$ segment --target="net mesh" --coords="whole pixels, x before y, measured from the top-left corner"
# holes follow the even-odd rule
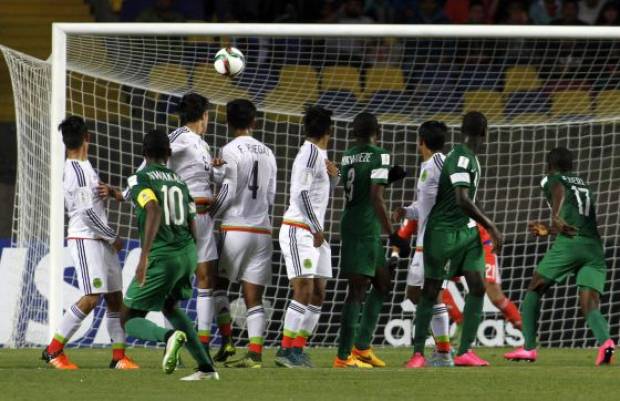
[[[238,97],[252,99],[260,108],[255,136],[273,149],[278,161],[278,190],[273,221],[276,228],[286,207],[291,165],[303,140],[299,119],[306,104],[319,103],[334,111],[336,122],[329,158],[338,162],[349,145],[350,119],[361,110],[378,114],[382,125],[381,143],[410,174],[404,183],[386,191],[390,208],[412,202],[419,160],[416,147],[416,127],[426,119],[439,119],[450,124],[450,144],[456,140],[458,120],[465,111],[484,111],[491,123],[489,142],[481,159],[483,174],[478,201],[504,231],[506,244],[500,259],[503,288],[507,296],[519,303],[535,266],[550,243],[533,239],[526,234],[526,221],[549,218],[538,184],[545,170],[544,154],[554,146],[565,145],[576,152],[579,173],[591,184],[597,196],[597,212],[610,268],[601,310],[609,317],[613,333],[618,333],[620,287],[616,275],[618,229],[620,146],[616,135],[620,102],[620,44],[612,40],[489,39],[319,38],[185,37],[88,35],[67,36],[67,113],[85,117],[93,135],[89,158],[104,181],[121,188],[140,162],[142,134],[157,125],[172,130],[179,126],[175,114],[177,99],[189,89],[202,93],[214,103],[206,138],[214,152],[230,140],[225,122],[224,103]],[[47,172],[49,168],[49,64],[3,48],[11,73],[17,104],[19,159],[13,245],[28,249],[27,267],[23,271],[23,290],[14,322],[14,344],[20,346],[47,342],[45,294],[34,278],[37,269],[47,269],[40,261],[48,252]],[[544,298],[539,339],[544,346],[591,346],[595,341],[578,312],[577,290],[572,279],[555,287]],[[409,344],[411,315],[400,306],[404,299],[407,263],[402,260],[395,274],[392,298],[384,307],[374,341],[378,344]],[[277,342],[290,292],[274,229],[274,276],[264,298],[272,315],[267,328],[266,344]],[[333,345],[337,342],[339,314],[346,292],[345,282],[336,278],[329,281],[323,313],[312,344]],[[130,205],[109,202],[109,221],[128,242],[121,258],[127,267],[135,260],[138,234]],[[247,70],[234,80],[218,75],[210,64],[216,51],[232,44],[246,55]],[[326,224],[331,242],[335,278],[339,267],[339,220],[345,199],[340,187],[334,193]],[[478,333],[481,344],[514,345],[520,338],[500,322]],[[91,321],[75,337],[76,345],[89,346],[107,341],[99,329],[104,310],[99,305]],[[67,308],[79,295],[70,260],[66,262],[63,304]],[[236,338],[245,342],[243,311],[237,288],[231,288]],[[502,319],[497,310],[485,306],[485,320]],[[124,281],[127,286],[134,271],[124,268]],[[184,306],[194,316],[194,299]]]

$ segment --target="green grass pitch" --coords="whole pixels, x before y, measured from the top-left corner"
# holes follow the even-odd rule
[[[275,368],[273,364],[274,350],[267,350],[264,359],[264,368],[259,370],[220,369],[221,378],[220,382],[180,382],[179,378],[192,372],[190,368],[181,369],[169,376],[162,374],[160,367],[161,350],[143,349],[130,349],[129,353],[143,368],[137,371],[117,371],[106,368],[110,357],[110,350],[92,349],[69,350],[68,355],[82,369],[72,372],[57,371],[47,367],[39,360],[40,350],[14,350],[0,349],[0,400],[49,401],[96,401],[101,400],[154,401],[231,400],[262,401],[293,400],[297,401],[380,400],[422,400],[530,401],[616,400],[620,399],[620,368],[616,366],[597,368],[593,366],[596,349],[547,349],[540,351],[538,363],[511,363],[503,360],[502,355],[507,349],[480,349],[479,354],[490,361],[493,366],[485,368],[422,369],[414,371],[402,369],[401,364],[411,355],[408,348],[392,348],[378,349],[378,354],[386,359],[389,368],[368,370],[338,370],[330,368],[335,350],[323,348],[310,351],[317,368],[293,370]],[[188,366],[193,361],[184,353],[183,359]]]

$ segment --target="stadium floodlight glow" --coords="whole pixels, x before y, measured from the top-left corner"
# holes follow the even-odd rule
[[[424,25],[229,24],[191,23],[186,24],[56,23],[52,25],[52,54],[49,61],[38,60],[0,46],[9,66],[15,99],[18,142],[18,165],[12,245],[27,249],[23,268],[18,269],[22,294],[12,318],[13,334],[9,345],[20,346],[46,343],[64,310],[63,297],[72,287],[71,271],[65,265],[62,177],[65,150],[56,127],[68,113],[85,116],[93,136],[90,157],[103,179],[118,187],[140,162],[142,133],[157,125],[175,128],[175,99],[190,89],[202,93],[214,104],[206,140],[215,151],[228,141],[223,104],[235,97],[252,98],[261,113],[255,135],[275,151],[280,169],[274,224],[278,228],[285,205],[291,164],[301,139],[300,118],[305,104],[317,101],[335,112],[334,142],[328,156],[337,162],[348,143],[351,117],[364,109],[378,113],[382,126],[382,145],[393,153],[395,162],[408,167],[413,178],[418,165],[415,127],[425,119],[443,119],[451,128],[451,142],[457,139],[461,113],[475,109],[487,113],[491,126],[487,155],[482,158],[483,180],[478,198],[506,234],[505,250],[501,258],[505,291],[516,301],[522,297],[531,269],[546,248],[526,235],[525,222],[548,216],[537,183],[545,171],[544,151],[555,145],[566,145],[577,152],[579,170],[597,190],[601,232],[609,250],[618,245],[620,141],[616,137],[620,126],[620,27]],[[573,290],[562,285],[553,288],[542,312],[541,340],[544,345],[579,346],[591,344],[591,338],[581,328]],[[265,295],[275,318],[268,324],[266,344],[274,344],[281,327],[281,313],[286,307],[288,284],[282,261],[276,257],[274,282]],[[132,275],[137,237],[130,205],[110,202],[110,221],[127,241],[124,275],[125,286]],[[315,343],[333,345],[337,337],[337,312],[345,294],[344,281],[333,279],[330,285]],[[214,53],[228,43],[240,49],[247,59],[246,70],[233,80],[216,74],[211,64]],[[400,309],[406,274],[404,263],[396,273],[396,284],[388,310],[382,313],[376,342],[386,343],[385,327],[395,327],[394,320],[410,318]],[[603,311],[609,315],[613,333],[619,329],[619,321],[620,269],[610,269]],[[339,254],[339,221],[343,195],[338,188],[327,217],[334,258]],[[414,179],[407,179],[403,187],[388,191],[392,208],[414,200]],[[95,314],[92,326],[75,337],[85,346],[97,342],[101,316]]]

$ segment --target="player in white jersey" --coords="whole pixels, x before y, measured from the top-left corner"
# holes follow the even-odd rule
[[[307,339],[313,332],[318,322],[322,304],[324,300],[326,279],[332,278],[331,247],[324,237],[324,221],[332,189],[337,183],[339,175],[337,167],[328,159],[326,150],[330,142],[332,131],[331,112],[319,106],[312,106],[306,112],[304,118],[304,129],[306,138],[294,161],[291,174],[290,204],[284,215],[279,234],[280,248],[286,264],[287,274],[293,290],[293,296],[285,315],[281,347],[276,356],[275,362],[279,366],[291,368],[312,366],[309,357],[303,351]]]
[[[261,367],[263,338],[266,323],[262,300],[265,287],[271,280],[273,244],[272,239],[271,209],[275,200],[277,167],[273,151],[251,135],[255,125],[256,108],[252,102],[242,99],[237,99],[227,103],[227,119],[229,130],[233,132],[234,139],[223,147],[222,156],[226,163],[224,179],[216,200],[210,211],[212,217],[221,217],[221,246],[219,264],[219,274],[234,282],[240,282],[247,310],[247,328],[249,340],[248,354],[242,358],[225,364],[229,367]]]
[[[417,231],[415,252],[410,265],[407,278],[407,298],[416,305],[418,304],[424,282],[424,271],[423,252],[424,234],[428,217],[435,203],[442,168],[445,157],[441,152],[444,146],[447,133],[447,127],[444,123],[437,121],[426,121],[419,128],[418,150],[423,159],[416,189],[416,199],[410,206],[395,210],[393,218],[399,223],[404,216],[407,220],[417,222]],[[452,361],[450,353],[449,318],[446,305],[441,301],[441,294],[435,306],[434,306],[431,326],[436,344],[436,352],[433,358],[429,359],[428,364],[435,366],[452,366]],[[398,234],[404,239],[408,239],[409,235],[401,229]]]
[[[107,328],[112,342],[113,356],[109,367],[121,369],[134,369],[139,367],[125,355],[125,334],[120,322],[120,310],[122,303],[122,274],[120,264],[116,254],[122,247],[122,242],[113,229],[108,225],[104,201],[99,195],[101,183],[98,175],[88,160],[89,134],[84,119],[72,116],[64,120],[59,127],[67,152],[63,177],[63,183],[65,206],[69,218],[67,242],[74,261],[78,284],[84,295],[65,313],[50,343],[43,352],[42,359],[52,366],[59,369],[73,370],[78,368],[67,357],[64,352],[64,346],[78,329],[82,322],[95,307],[103,294],[107,304],[106,319]]]

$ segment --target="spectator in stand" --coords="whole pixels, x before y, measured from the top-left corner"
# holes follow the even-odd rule
[[[413,13],[407,22],[418,24],[449,24],[450,20],[445,15],[441,6],[440,5],[438,0],[419,0],[413,4]]]
[[[578,7],[578,19],[589,25],[593,25],[596,21],[598,17],[600,12],[607,2],[606,0],[580,0]]]
[[[530,6],[529,13],[529,17],[533,24],[542,25],[546,25],[550,24],[554,20],[559,19],[561,16],[562,2],[559,0],[535,0]]]
[[[184,22],[185,20],[183,15],[173,9],[173,0],[157,0],[153,6],[142,11],[137,18],[137,22]]]
[[[620,8],[617,3],[611,2],[606,4],[601,10],[597,19],[596,25],[609,26],[616,26],[620,25]]]
[[[588,25],[579,18],[579,3],[575,0],[565,0],[562,9],[562,17],[551,22],[554,25],[566,25],[571,26]]]
[[[507,10],[505,16],[501,20],[501,24],[514,25],[524,25],[529,24],[529,19],[528,14],[526,9],[526,5],[524,1],[511,1],[507,6]]]
[[[444,5],[444,13],[451,22],[455,24],[462,24],[466,23],[473,24],[492,24],[494,21],[499,1],[500,0],[447,0]],[[482,16],[480,16],[480,11],[482,11]]]
[[[392,23],[394,20],[394,8],[391,0],[366,0],[364,10],[365,10],[365,14],[372,18],[375,22],[380,23]]]

